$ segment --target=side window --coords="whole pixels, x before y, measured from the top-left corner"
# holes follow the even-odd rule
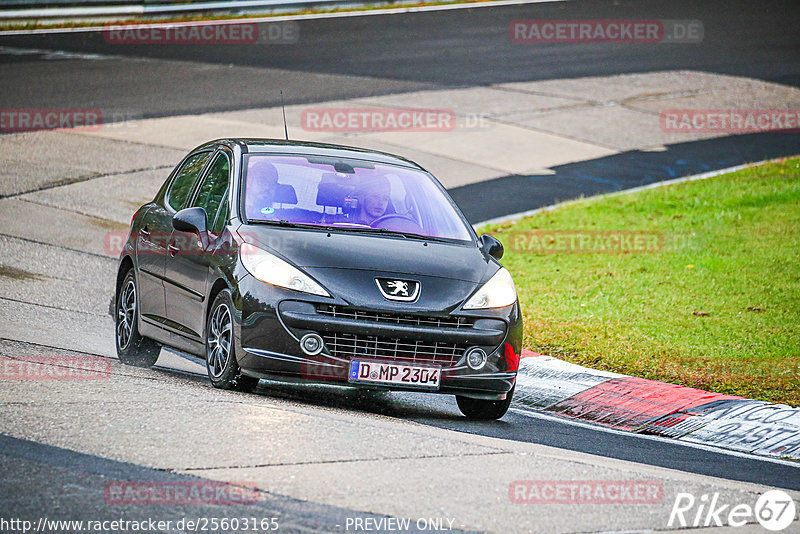
[[[213,234],[217,235],[221,234],[229,218],[229,207],[227,201],[227,194],[223,199],[220,208],[217,213],[216,218],[212,227],[208,230]]]
[[[228,157],[224,154],[220,152],[214,160],[211,165],[200,186],[193,206],[202,207],[206,210],[206,224],[208,229],[214,233],[220,233],[213,231],[216,229],[215,218],[224,198],[226,198],[230,175],[230,163]]]
[[[167,202],[171,208],[177,211],[183,208],[186,201],[192,190],[197,178],[205,163],[210,156],[210,152],[202,152],[187,159],[174,178],[167,193]]]

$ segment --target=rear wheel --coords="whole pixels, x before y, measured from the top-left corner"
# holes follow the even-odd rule
[[[138,292],[133,269],[127,272],[116,297],[115,315],[116,349],[119,360],[124,364],[142,367],[151,367],[157,361],[161,347],[154,341],[141,336],[138,330],[138,320],[140,312],[138,306]]]
[[[240,391],[253,391],[260,381],[256,378],[242,375],[237,361],[234,350],[232,301],[229,290],[225,289],[218,294],[213,303],[208,317],[206,331],[206,363],[209,379],[214,387],[222,389],[232,389]]]
[[[511,403],[514,392],[514,387],[508,392],[505,400],[496,401],[481,399],[475,399],[457,395],[456,399],[460,410],[467,418],[477,420],[494,420],[502,418],[506,413]]]

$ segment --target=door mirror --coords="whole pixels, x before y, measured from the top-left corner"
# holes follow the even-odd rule
[[[500,261],[504,253],[504,248],[501,242],[497,239],[487,234],[480,236],[479,241],[481,248],[489,255]]]
[[[172,222],[174,230],[191,233],[197,233],[201,238],[205,235],[207,230],[206,225],[206,213],[204,208],[200,207],[190,207],[177,212],[173,217]]]

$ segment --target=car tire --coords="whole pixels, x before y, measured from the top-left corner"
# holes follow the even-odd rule
[[[212,305],[207,319],[205,340],[206,354],[206,365],[209,378],[214,388],[251,392],[258,386],[259,379],[242,374],[236,358],[233,328],[233,306],[230,291],[224,288],[216,297]]]
[[[133,268],[126,273],[115,300],[115,340],[117,356],[122,363],[139,367],[152,367],[156,362],[160,352],[161,346],[153,340],[141,336],[138,329],[139,311],[138,289]]]
[[[514,387],[508,392],[505,400],[496,401],[481,399],[476,399],[457,395],[456,400],[460,410],[468,419],[479,420],[494,420],[502,418],[506,413],[511,403],[514,392]]]

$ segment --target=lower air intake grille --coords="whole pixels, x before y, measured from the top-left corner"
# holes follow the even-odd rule
[[[323,335],[326,346],[332,355],[343,359],[372,358],[392,360],[398,360],[411,363],[423,363],[439,365],[445,367],[452,367],[461,356],[467,347],[451,343],[421,341],[410,339],[402,339],[339,333],[328,333]]]

